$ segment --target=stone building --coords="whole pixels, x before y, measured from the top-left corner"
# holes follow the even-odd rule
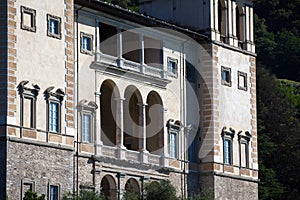
[[[146,0],[140,0],[140,14],[97,0],[3,0],[0,4],[0,77],[0,199],[21,199],[29,188],[52,199],[62,199],[63,193],[78,190],[87,183],[100,190],[109,199],[121,199],[125,191],[134,192],[142,196],[145,183],[168,179],[175,187],[179,196],[186,198],[191,194],[211,190],[216,199],[258,199],[258,168],[257,147],[255,49],[253,35],[253,9],[251,0]]]

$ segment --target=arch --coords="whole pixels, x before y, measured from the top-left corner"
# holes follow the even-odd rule
[[[163,132],[164,128],[163,121],[163,104],[160,96],[157,92],[153,91],[152,91],[148,94],[147,98],[146,117],[146,131],[147,135],[146,144],[146,148],[150,153],[159,154],[161,153],[160,150],[163,149],[164,141],[164,136]]]
[[[106,175],[102,178],[100,188],[101,186],[101,191],[103,194],[106,200],[112,200],[116,199],[116,191],[117,193],[116,183],[114,179],[111,175]]]
[[[125,93],[124,98],[125,96],[124,109],[123,111],[124,115],[124,145],[127,149],[136,151],[139,150],[139,142],[143,119],[141,106],[143,102],[141,94],[138,89],[134,86],[130,85],[125,89]]]
[[[236,8],[236,35],[239,41],[244,41],[245,22],[244,17],[243,8],[239,5],[237,5]]]
[[[218,0],[218,31],[219,31],[221,36],[221,40],[224,42],[226,35],[226,5],[224,0]]]
[[[103,142],[104,145],[111,146],[115,146],[116,144],[117,138],[116,140],[117,134],[116,135],[117,130],[117,126],[115,116],[116,118],[117,108],[117,103],[115,99],[120,97],[119,92],[119,91],[115,83],[111,80],[105,80],[102,84],[100,90],[101,95],[100,98],[100,103],[101,125],[101,138]]]
[[[137,180],[133,178],[129,178],[131,179],[128,179],[125,185],[125,190],[131,193],[134,193],[139,196],[140,194],[140,188],[139,184]]]

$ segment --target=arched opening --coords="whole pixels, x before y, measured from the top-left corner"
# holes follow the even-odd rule
[[[131,178],[126,182],[125,187],[125,191],[132,194],[137,196],[138,198],[140,195],[140,187],[136,179]]]
[[[104,196],[106,200],[115,200],[116,198],[116,194],[117,190],[116,187],[116,183],[113,177],[109,175],[106,175],[102,178],[101,183],[101,191]]]
[[[111,146],[115,146],[116,144],[116,134],[117,130],[116,119],[115,119],[117,111],[117,103],[116,98],[120,96],[119,95],[118,89],[113,81],[109,80],[105,80],[102,84],[101,86],[100,93],[101,93],[100,100],[101,106],[100,104],[101,120],[101,138],[104,145]]]
[[[241,6],[237,5],[236,8],[236,35],[239,41],[239,43],[244,41],[244,17],[243,10]]]
[[[128,86],[125,91],[125,96],[124,109],[123,114],[124,112],[124,145],[127,149],[136,151],[139,150],[139,141],[141,134],[140,134],[142,130],[142,122],[143,118],[141,108],[142,103],[142,99],[141,95],[139,91],[136,87],[132,86]]]
[[[220,33],[221,41],[225,42],[226,32],[226,8],[224,0],[219,0],[218,3],[218,29]]]
[[[155,154],[161,154],[160,150],[163,149],[163,142],[164,138],[163,131],[164,126],[163,125],[163,104],[161,99],[158,93],[151,91],[148,95],[147,99],[146,116],[146,130],[147,136],[146,143],[146,147],[149,152]]]

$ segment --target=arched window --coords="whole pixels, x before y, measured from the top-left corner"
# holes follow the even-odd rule
[[[116,183],[114,179],[111,175],[106,175],[102,178],[101,183],[101,191],[102,193],[105,197],[105,199],[116,199],[116,194],[117,190],[116,187]]]
[[[239,46],[242,47],[242,43],[244,42],[244,33],[245,29],[244,20],[244,16],[242,7],[239,5],[237,5],[236,8],[236,35],[238,39],[239,42]]]
[[[104,145],[111,146],[115,146],[116,144],[116,137],[117,128],[116,121],[117,105],[116,98],[119,97],[119,93],[118,89],[113,81],[109,80],[107,80],[102,83],[100,91],[101,95],[100,98],[101,125],[101,138],[103,142]]]
[[[226,32],[226,8],[224,0],[219,0],[218,3],[218,30],[220,33],[220,38],[222,42],[225,42]]]
[[[132,86],[128,86],[125,91],[125,101],[123,113],[124,113],[124,145],[127,149],[136,151],[139,150],[139,140],[141,136],[142,126],[142,122],[143,118],[141,108],[142,110],[142,99],[141,95],[139,91],[136,87]]]
[[[151,91],[148,95],[147,99],[146,120],[146,134],[147,132],[146,146],[147,150],[151,153],[158,154],[162,153],[160,151],[163,147],[164,136],[163,131],[163,106],[162,101],[159,95],[159,94],[154,91]]]

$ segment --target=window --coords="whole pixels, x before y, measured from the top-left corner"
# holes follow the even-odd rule
[[[247,74],[243,72],[238,71],[238,89],[242,90],[247,91]]]
[[[86,142],[90,143],[91,141],[91,116],[87,114],[83,114],[82,117],[82,142]]]
[[[30,82],[28,81],[21,81],[18,86],[18,90],[20,95],[20,101],[21,99],[20,106],[20,111],[21,115],[20,124],[22,127],[31,128],[35,128],[36,126],[36,99],[40,89],[38,85],[34,84],[33,83],[31,88],[26,85]]]
[[[175,59],[168,58],[168,71],[170,76],[178,77],[177,76],[177,65],[178,61]]]
[[[22,6],[21,7],[21,29],[33,32],[36,32],[36,10]]]
[[[81,53],[92,55],[93,47],[93,35],[88,34],[81,32]]]
[[[186,62],[186,77],[189,82],[194,82],[192,83],[196,82],[196,77],[195,68],[192,64],[187,61]]]
[[[49,200],[59,200],[59,186],[57,185],[50,185],[49,190]]]
[[[21,186],[22,194],[22,199],[24,198],[25,194],[28,190],[35,192],[35,188],[34,185],[35,187],[34,181],[33,181],[29,179],[26,179],[22,180],[22,188]]]
[[[61,89],[58,89],[54,92],[51,91],[55,88],[54,87],[50,87],[46,89],[44,93],[47,103],[47,130],[51,132],[60,132],[61,130],[61,124],[60,126],[61,120],[61,103],[65,94]]]
[[[47,22],[48,26],[47,35],[51,37],[58,38],[56,39],[61,39],[61,18],[59,17],[48,14],[47,15]]]
[[[224,164],[232,164],[231,161],[231,140],[229,139],[224,139]]]
[[[87,100],[82,100],[79,105],[79,110],[81,117],[81,141],[85,143],[91,143],[93,140],[93,134],[92,136],[94,125],[93,127],[94,122],[94,118],[96,110],[98,107],[95,102],[92,101],[88,102]]]
[[[233,157],[233,138],[235,134],[235,130],[231,128],[230,127],[227,131],[225,126],[222,131],[223,145],[223,163],[228,165],[232,165]]]
[[[169,139],[169,147],[170,157],[173,158],[177,158],[177,134],[174,132],[170,132]]]
[[[251,135],[247,130],[244,134],[241,130],[238,134],[239,143],[240,147],[239,152],[240,150],[240,167],[244,168],[248,168],[249,166],[249,142],[252,136]]]
[[[59,126],[58,122],[59,118],[59,104],[55,102],[50,102],[49,107],[49,131],[54,132],[59,132]]]
[[[231,69],[226,67],[223,67],[222,65],[221,72],[221,79],[222,85],[231,86]]]

